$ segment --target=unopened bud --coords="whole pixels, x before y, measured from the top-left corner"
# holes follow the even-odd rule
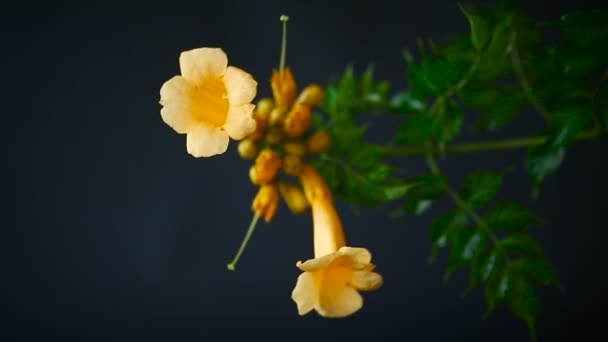
[[[297,103],[292,109],[287,116],[283,125],[283,130],[286,136],[291,138],[295,138],[300,136],[306,132],[310,128],[312,119],[312,115],[310,107],[308,105],[301,103]]]
[[[280,196],[278,186],[274,183],[266,184],[261,186],[256,196],[253,201],[252,208],[256,213],[264,218],[266,222],[270,222],[275,215],[279,204]]]
[[[283,159],[282,168],[283,166],[283,171],[288,175],[294,176],[298,176],[300,173],[304,165],[300,156],[289,154],[287,154]]]
[[[285,201],[288,207],[293,213],[298,214],[304,213],[310,206],[310,204],[306,198],[302,190],[297,186],[293,184],[284,182],[279,182],[279,190],[281,195]]]
[[[304,89],[301,93],[296,101],[298,103],[302,103],[307,105],[311,108],[318,106],[322,101],[325,95],[324,90],[322,87],[316,84],[311,84]]]
[[[255,112],[253,116],[256,122],[256,128],[254,132],[250,134],[250,138],[254,141],[258,141],[264,137],[264,132],[265,134],[267,124],[267,120],[263,118],[258,114],[260,113]]]
[[[272,75],[271,82],[271,86],[274,98],[276,103],[276,107],[286,110],[291,107],[295,99],[297,89],[295,80],[293,74],[289,68],[285,68],[282,74],[280,71],[275,70]]]
[[[269,148],[266,148],[260,152],[255,162],[255,172],[259,181],[259,184],[266,184],[271,182],[275,177],[277,173],[281,166],[281,160],[277,152]]]
[[[254,159],[257,155],[257,147],[250,137],[239,142],[238,147],[238,152],[241,158],[246,159]]]
[[[329,134],[323,131],[318,131],[308,138],[307,142],[308,152],[311,154],[316,154],[325,151],[331,144],[331,138]]]
[[[274,106],[274,101],[270,98],[263,98],[257,103],[256,107],[256,111],[261,118],[266,120],[267,121],[270,114]]]
[[[280,129],[275,127],[271,127],[271,128],[267,133],[265,137],[267,143],[271,145],[275,145],[280,143],[281,142],[283,138],[283,134],[281,130]]]
[[[259,185],[260,183],[259,177],[256,169],[255,165],[252,165],[249,170],[249,177],[251,182],[255,185]]]
[[[282,126],[286,116],[287,116],[287,111],[284,109],[278,108],[275,108],[270,112],[269,121],[268,121],[271,126],[279,127]]]
[[[307,151],[307,148],[305,144],[298,142],[285,142],[283,146],[286,153],[302,157],[302,156],[306,155]]]

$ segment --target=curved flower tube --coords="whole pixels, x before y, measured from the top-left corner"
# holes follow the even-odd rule
[[[323,317],[343,317],[353,314],[363,306],[363,300],[358,291],[374,290],[382,286],[383,280],[379,273],[372,272],[375,266],[371,262],[371,254],[366,248],[358,248],[346,247],[345,239],[342,224],[333,204],[331,193],[323,179],[312,167],[305,165],[300,176],[306,197],[311,204],[313,217],[314,251],[315,259],[297,263],[297,267],[304,271],[298,278],[296,285],[292,293],[292,299],[296,302],[299,314],[303,315],[314,309]]]

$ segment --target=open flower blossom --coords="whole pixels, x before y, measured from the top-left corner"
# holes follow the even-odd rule
[[[199,48],[193,50],[182,52],[179,59],[181,75],[175,76],[163,84],[160,91],[161,116],[163,120],[177,132],[181,134],[187,134],[187,152],[196,157],[207,157],[223,153],[227,150],[229,139],[241,140],[256,129],[256,122],[252,115],[255,107],[251,102],[256,95],[257,83],[250,74],[238,68],[227,65],[227,56],[220,48]]]
[[[314,248],[315,258],[304,262],[298,262],[297,267],[304,271],[298,278],[296,285],[292,293],[292,299],[296,302],[299,314],[303,315],[314,309],[323,317],[343,317],[353,314],[363,306],[363,300],[358,291],[372,290],[376,289],[382,285],[383,279],[378,273],[372,272],[375,266],[371,262],[371,254],[366,248],[358,248],[346,247],[343,228],[332,201],[331,194],[322,177],[311,167],[306,164],[300,175],[305,195],[311,204],[313,217]]]

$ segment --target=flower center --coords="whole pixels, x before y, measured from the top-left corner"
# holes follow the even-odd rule
[[[194,87],[193,93],[191,99],[192,114],[196,121],[206,123],[214,127],[220,127],[224,125],[227,118],[229,106],[226,89],[224,84],[220,78],[208,78],[200,84]]]

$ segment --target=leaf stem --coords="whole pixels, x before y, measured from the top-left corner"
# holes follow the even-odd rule
[[[480,141],[469,142],[453,144],[444,146],[441,153],[459,153],[482,152],[500,150],[506,150],[533,147],[543,144],[547,138],[546,136],[533,136],[531,137],[522,137],[498,140]],[[387,156],[414,156],[426,154],[427,146],[416,146],[394,147],[385,147],[383,151]],[[577,134],[574,139],[579,141],[599,139],[602,135],[608,134],[608,129],[598,130],[597,128]],[[436,147],[431,150],[433,155],[439,154]]]
[[[451,198],[452,198],[459,208],[469,216],[481,230],[485,233],[501,252],[504,257],[506,262],[510,262],[509,258],[502,247],[498,238],[487,224],[483,220],[475,210],[469,206],[455,190],[451,187],[449,183],[446,183],[446,191]],[[437,175],[441,173],[441,172],[436,161],[430,144],[425,144],[426,151],[425,155],[428,166],[432,173]]]

